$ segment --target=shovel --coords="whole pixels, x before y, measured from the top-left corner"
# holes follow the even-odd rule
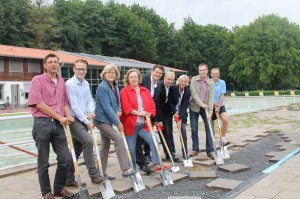
[[[67,135],[67,138],[70,149],[72,156],[74,166],[75,170],[75,174],[76,178],[77,178],[79,191],[78,192],[74,194],[76,199],[90,199],[89,193],[87,189],[82,187],[81,180],[79,172],[78,164],[77,161],[73,144],[72,137],[70,131],[69,125],[63,126],[65,131]]]
[[[133,188],[136,193],[146,188],[145,187],[145,186],[141,176],[139,172],[137,172],[133,175],[131,175],[129,176],[132,183]],[[124,131],[121,131],[121,133],[123,137],[124,142],[127,153],[127,154],[130,164],[131,169],[133,169],[132,160],[128,146],[124,133]]]
[[[159,151],[158,145],[155,138],[152,127],[150,121],[150,119],[147,115],[146,120],[147,124],[150,130],[151,136],[153,140],[158,156],[160,163],[161,169],[160,174],[160,178],[162,182],[164,187],[168,186],[166,185],[174,184],[172,180],[171,176],[168,170],[165,170],[162,162],[160,150]]]
[[[219,129],[220,141],[220,152],[223,158],[224,159],[228,159],[230,158],[227,148],[227,146],[224,146],[224,144],[221,138],[222,134],[221,131],[221,127],[220,123],[219,114],[215,114],[217,115],[217,120]]]
[[[191,159],[189,157],[188,159],[187,153],[185,149],[185,147],[182,135],[181,128],[181,123],[179,123],[179,117],[176,117],[174,118],[176,123],[177,123],[177,127],[179,132],[181,144],[184,152],[184,156],[185,156],[183,160],[183,163],[184,167],[193,167],[193,164]]]
[[[107,181],[102,182],[99,186],[102,196],[105,199],[109,199],[114,197],[115,195],[111,182],[109,180],[105,180]],[[93,130],[91,132],[94,145],[94,148],[96,153],[97,159],[97,163],[98,169],[100,173],[101,176],[104,176],[102,168],[102,165],[100,157],[99,149],[97,145],[97,142],[95,134]]]
[[[162,139],[167,151],[172,162],[171,172],[172,170],[172,172],[176,172],[180,171],[180,169],[177,165],[177,168],[174,163],[173,159],[167,144],[164,137],[162,133],[162,126],[158,125],[156,127],[160,134]]]
[[[211,123],[211,122],[207,120],[208,122],[210,132],[212,139],[213,144],[213,148],[214,152],[212,154],[216,163],[216,165],[219,165],[224,164],[224,161],[220,152],[221,151],[216,151],[215,142],[212,130]],[[207,117],[208,115],[207,108],[206,110],[205,108],[206,114]]]

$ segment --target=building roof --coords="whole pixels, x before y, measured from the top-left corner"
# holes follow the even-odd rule
[[[56,54],[60,58],[60,62],[63,63],[67,63],[72,64],[78,59],[83,57],[70,54],[63,53],[58,51],[45,50],[41,49],[30,48],[13,46],[5,45],[0,45],[0,56],[12,57],[21,58],[40,59],[43,60],[43,59],[47,54],[52,53]],[[104,66],[108,64],[108,63],[101,61],[86,58],[87,62],[88,60],[89,65],[100,66]]]
[[[59,51],[59,52],[68,54],[73,55],[79,56],[95,60],[107,62],[115,64],[117,66],[124,66],[140,68],[152,68],[156,65],[154,64],[137,60],[133,59],[124,58],[116,57],[112,57],[100,55],[94,55],[83,53],[76,53],[63,51]],[[165,72],[171,71],[178,72],[186,73],[187,71],[169,67],[167,66],[163,66],[166,68]]]

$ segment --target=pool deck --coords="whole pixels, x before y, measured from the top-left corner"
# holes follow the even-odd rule
[[[282,198],[295,199],[300,199],[300,154],[295,152],[300,148],[300,104],[285,107],[238,115],[230,117],[229,127],[227,137],[232,143],[229,147],[229,152],[234,154],[234,149],[242,148],[245,143],[250,144],[254,141],[263,137],[272,132],[277,132],[284,140],[284,142],[276,144],[281,151],[275,151],[270,158],[270,161],[278,162],[278,169],[271,170],[277,166],[273,166],[267,170],[261,172],[258,177],[249,180],[246,185],[228,192],[224,192],[224,198],[249,199],[278,199]],[[40,192],[38,179],[35,164],[31,164],[3,170],[0,170],[0,191],[1,199],[16,198],[28,199],[37,198],[42,198]],[[121,172],[112,144],[108,168],[108,173],[117,177],[112,183],[115,190],[123,188],[125,184],[130,184],[128,180],[121,177]],[[91,196],[98,196],[100,191],[98,186],[91,184],[85,165],[81,164],[80,169],[81,178],[87,183],[87,187]],[[55,160],[49,168],[50,179],[53,185],[53,177],[56,169]],[[180,147],[178,132],[174,129],[174,133],[175,145],[178,151]],[[204,141],[204,134],[200,133],[199,140],[203,151]],[[188,135],[189,151],[191,151],[190,128],[188,128]],[[155,182],[155,174],[146,179]],[[200,123],[199,130],[202,132],[203,124]],[[291,157],[287,157],[288,154],[294,153]],[[73,193],[78,189],[70,189]],[[143,174],[142,178],[146,178]],[[282,162],[279,161],[287,159]],[[133,191],[131,188],[129,191]]]

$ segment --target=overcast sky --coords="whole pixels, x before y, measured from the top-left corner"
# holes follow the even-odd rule
[[[282,17],[287,17],[290,22],[300,24],[300,0],[115,0],[115,2],[122,3],[128,5],[132,5],[134,2],[142,6],[145,6],[149,8],[153,8],[157,14],[166,19],[170,23],[174,22],[177,29],[181,28],[186,17],[190,16],[198,24],[202,25],[213,24],[224,26],[230,29],[236,25],[242,26],[243,25],[247,25],[258,17],[264,15],[275,13]],[[109,1],[107,0],[102,0],[103,4]]]

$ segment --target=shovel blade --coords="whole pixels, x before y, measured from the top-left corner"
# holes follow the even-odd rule
[[[222,150],[221,148],[221,152],[223,159],[229,159],[230,158],[227,148],[227,146],[222,147],[225,149]]]
[[[145,187],[145,186],[141,176],[139,172],[136,172],[134,175],[130,176],[130,177],[132,184],[133,188],[136,193],[146,188]]]
[[[76,199],[90,199],[90,197],[89,193],[87,189],[80,189],[79,192],[78,192],[74,194]]]
[[[166,185],[174,184],[171,177],[170,172],[167,170],[161,170],[160,175],[160,177],[164,187],[168,186]]]
[[[175,166],[174,165],[171,169],[172,172],[176,172],[180,171],[180,168]]]
[[[105,199],[109,199],[114,197],[115,195],[111,182],[108,180],[106,180],[106,181],[100,184],[99,187],[103,198]]]
[[[221,151],[216,151],[218,152],[213,152],[212,154],[216,163],[216,165],[220,165],[224,164],[224,161],[220,152]]]
[[[193,164],[191,159],[188,159],[187,162],[187,167],[193,167]]]

